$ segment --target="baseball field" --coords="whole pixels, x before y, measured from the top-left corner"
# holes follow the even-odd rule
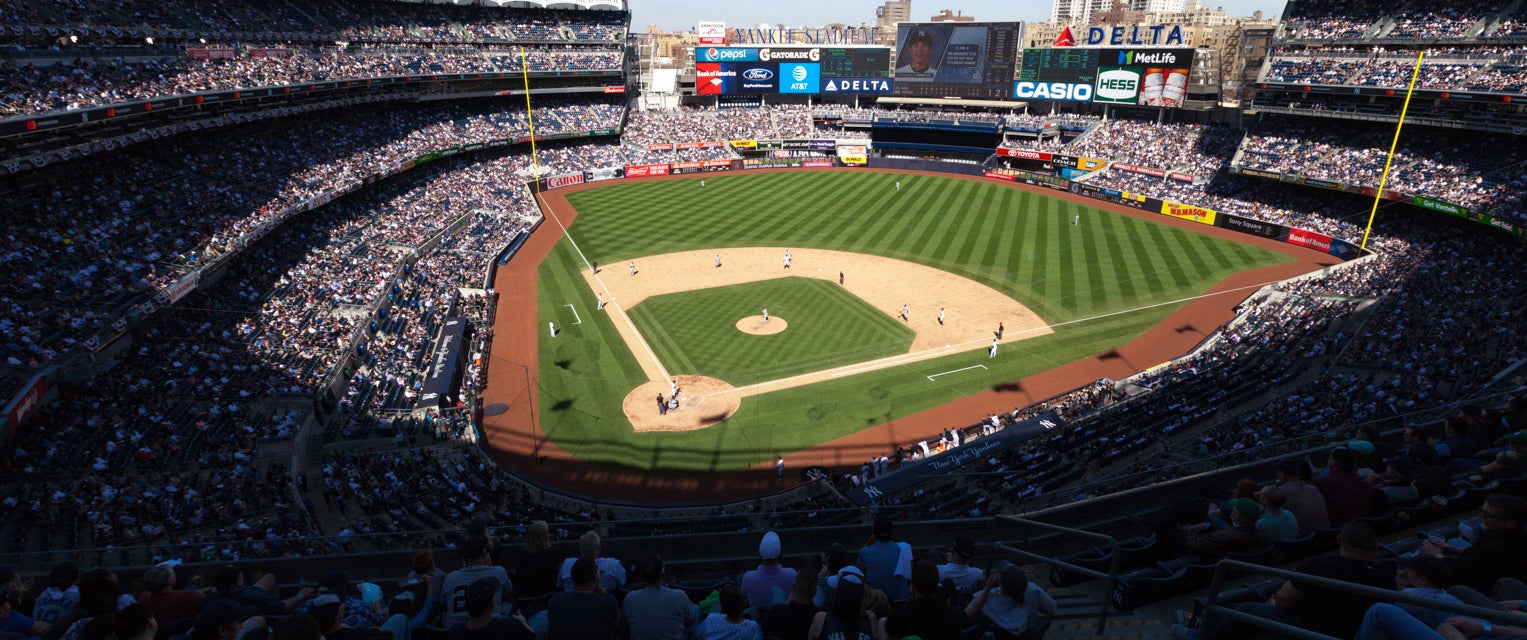
[[[1115,348],[1134,339],[1230,274],[1291,261],[1286,255],[1158,222],[990,182],[915,174],[841,171],[712,175],[699,179],[620,182],[569,193],[562,217],[575,220],[538,268],[535,299],[539,326],[536,405],[540,436],[574,458],[663,476],[742,469]],[[655,396],[669,396],[673,378],[681,382],[678,414],[687,415],[688,426],[665,428]],[[999,322],[1005,333],[991,358]]]

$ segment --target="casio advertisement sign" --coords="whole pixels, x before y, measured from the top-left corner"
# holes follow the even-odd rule
[[[1069,101],[1089,102],[1093,100],[1094,89],[1090,84],[1082,83],[1043,82],[1020,81],[1015,83],[1013,93],[1015,98],[1042,100]]]

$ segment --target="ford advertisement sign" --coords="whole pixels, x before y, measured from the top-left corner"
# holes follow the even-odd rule
[[[778,74],[772,65],[766,66],[748,66],[743,68],[736,83],[742,92],[774,93],[778,91]]]

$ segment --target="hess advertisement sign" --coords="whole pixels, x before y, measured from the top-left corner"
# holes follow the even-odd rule
[[[1120,67],[1100,67],[1093,101],[1100,103],[1139,104],[1139,98],[1141,74],[1139,69],[1135,69]]]

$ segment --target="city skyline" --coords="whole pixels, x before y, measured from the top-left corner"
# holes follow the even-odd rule
[[[757,28],[762,22],[773,26],[782,23],[789,27],[820,26],[836,23],[853,26],[874,24],[875,9],[883,4],[883,0],[839,0],[824,2],[817,0],[774,0],[770,2],[719,5],[688,0],[637,0],[631,4],[633,30],[644,31],[650,23],[665,31],[687,31],[695,29],[697,22],[703,20],[722,20],[731,28]],[[973,16],[980,21],[1005,21],[1046,22],[1050,15],[1052,2],[1013,2],[1009,0],[957,0],[948,3],[916,0],[913,5],[913,21],[924,21],[945,9]],[[1220,7],[1233,16],[1249,16],[1260,9],[1266,16],[1281,15],[1286,2],[1282,0],[1212,0],[1201,3],[1211,8]]]

